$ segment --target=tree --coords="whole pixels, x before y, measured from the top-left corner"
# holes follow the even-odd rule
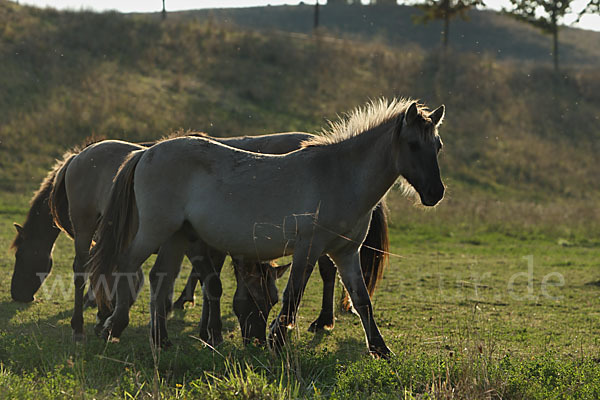
[[[167,18],[166,17],[167,13],[166,14],[165,0],[162,0],[162,18],[163,20]]]
[[[450,20],[458,16],[460,16],[463,20],[467,20],[468,18],[467,12],[472,8],[479,5],[484,5],[484,0],[426,0],[425,3],[417,4],[416,7],[422,10],[424,13],[418,16],[413,16],[413,21],[417,23],[427,23],[436,20],[443,20],[444,26],[442,33],[442,40],[445,50],[448,46]]]
[[[513,6],[511,10],[504,10],[510,15],[520,20],[528,23],[538,28],[544,33],[552,35],[553,41],[553,58],[555,71],[558,71],[559,60],[558,39],[559,24],[562,19],[570,10],[570,4],[572,0],[509,0]]]
[[[577,22],[579,22],[579,21],[584,14],[600,14],[600,0],[590,0],[586,6],[578,15]]]

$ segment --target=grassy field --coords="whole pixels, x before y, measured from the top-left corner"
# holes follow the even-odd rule
[[[442,58],[435,46],[400,43],[389,46],[369,36],[340,38],[325,30],[319,36],[235,27],[216,19],[168,18],[164,24],[154,17],[41,10],[0,1],[0,363],[0,398],[250,398],[446,398],[495,399],[600,398],[600,230],[598,162],[600,147],[600,79],[594,67],[568,65],[559,79],[545,64],[454,50]],[[321,288],[317,272],[309,283],[291,345],[281,357],[259,347],[244,348],[230,302],[235,288],[232,268],[224,268],[223,316],[226,342],[214,350],[195,339],[201,304],[173,314],[168,326],[175,347],[164,352],[153,352],[148,339],[148,284],[132,311],[132,322],[119,343],[105,344],[93,335],[94,310],[85,311],[87,343],[75,345],[70,339],[72,242],[62,236],[56,244],[54,270],[30,306],[11,302],[9,282],[15,258],[8,248],[14,235],[13,222],[23,222],[30,196],[56,158],[89,136],[151,141],[177,129],[197,129],[219,137],[296,130],[318,132],[327,119],[380,96],[413,96],[434,107],[444,102],[448,113],[440,131],[445,145],[439,161],[448,188],[444,202],[428,211],[393,190],[389,195],[392,255],[385,277],[373,299],[376,320],[395,355],[390,361],[372,360],[367,353],[358,316],[338,312],[335,330],[314,336],[306,331],[319,312]],[[584,44],[576,51],[597,54],[597,41],[576,39]],[[181,289],[190,269],[187,261],[176,289]]]
[[[515,228],[497,229],[471,218],[468,224],[456,224],[441,209],[425,212],[393,192],[390,200],[397,205],[392,211],[392,257],[385,277],[373,300],[377,320],[395,356],[389,362],[369,359],[358,316],[339,312],[334,331],[313,336],[305,330],[319,312],[321,287],[317,274],[312,278],[301,307],[299,321],[291,346],[281,358],[262,348],[243,348],[231,302],[235,284],[231,268],[224,268],[224,299],[223,314],[225,343],[215,350],[208,348],[195,338],[201,309],[200,304],[173,315],[168,324],[175,347],[163,352],[153,353],[148,337],[148,287],[132,310],[132,321],[120,343],[103,344],[93,333],[95,313],[89,309],[85,314],[88,339],[84,345],[71,343],[70,314],[73,306],[69,275],[73,243],[61,236],[55,250],[55,269],[30,306],[11,302],[8,284],[0,287],[0,397],[76,398],[294,398],[298,397],[375,398],[598,398],[600,394],[600,275],[598,271],[599,240],[578,234]],[[14,234],[10,222],[24,219],[23,202],[10,198],[0,217],[0,246],[6,250]],[[3,283],[9,281],[14,259],[4,253],[0,265]],[[187,262],[177,285],[181,289],[190,267]]]

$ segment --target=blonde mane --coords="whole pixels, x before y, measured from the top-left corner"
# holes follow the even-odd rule
[[[210,139],[215,139],[204,132],[195,131],[188,129],[187,131],[181,128],[172,132],[161,137],[156,143],[176,138],[183,137],[200,137]]]
[[[394,98],[390,101],[385,98],[381,98],[378,100],[373,100],[369,102],[364,106],[355,108],[353,111],[345,114],[336,121],[328,121],[329,129],[325,130],[319,135],[305,141],[301,144],[303,148],[308,147],[328,145],[338,143],[359,135],[364,132],[386,123],[402,115],[415,100],[408,98]],[[419,114],[425,122],[429,122],[431,125],[431,120],[428,116],[428,110],[423,104],[418,104]]]

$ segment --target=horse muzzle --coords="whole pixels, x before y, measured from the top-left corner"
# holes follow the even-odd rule
[[[24,303],[29,303],[34,301],[34,295],[37,291],[41,285],[41,281],[39,284],[33,280],[28,280],[26,285],[23,281],[23,276],[14,274],[11,281],[11,296],[14,301]]]
[[[22,291],[15,290],[11,290],[11,296],[14,301],[24,303],[30,303],[34,301],[34,296]]]
[[[439,203],[442,199],[444,195],[445,189],[443,185],[440,186],[432,190],[428,190],[424,193],[420,194],[421,201],[423,205],[431,207]]]

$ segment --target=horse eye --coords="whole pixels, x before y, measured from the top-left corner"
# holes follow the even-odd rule
[[[416,152],[420,150],[420,143],[416,141],[412,141],[408,143],[410,151],[412,152]]]

